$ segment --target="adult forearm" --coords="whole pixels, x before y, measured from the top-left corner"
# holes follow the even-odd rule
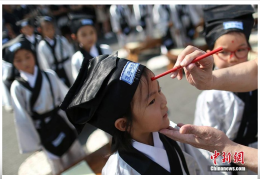
[[[258,81],[257,83],[258,73],[258,69],[257,60],[254,60],[243,63],[227,68],[217,70],[213,71],[213,76],[212,89],[220,90],[224,90],[236,92],[244,92],[251,91],[257,89]]]
[[[256,173],[258,173],[258,150],[254,148],[249,147],[232,142],[231,144],[227,144],[223,150],[222,152],[231,152],[233,156],[234,154],[234,152],[243,152],[244,154],[244,164],[240,163],[241,162],[236,163],[237,165],[246,167]],[[233,163],[234,161],[234,157],[231,157],[232,161]]]

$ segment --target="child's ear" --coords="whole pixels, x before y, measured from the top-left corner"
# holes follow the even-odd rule
[[[211,50],[207,50],[206,52],[209,53],[207,52],[211,52]]]
[[[75,34],[71,34],[71,38],[75,41],[77,40],[77,38]]]
[[[126,130],[126,126],[127,120],[126,118],[120,118],[115,121],[115,126],[117,129],[121,131],[125,131]]]

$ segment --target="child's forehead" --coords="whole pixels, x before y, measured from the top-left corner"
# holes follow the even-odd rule
[[[216,46],[220,45],[221,46],[225,49],[226,48],[231,47],[235,48],[233,47],[238,47],[242,45],[247,45],[247,41],[243,33],[234,32],[232,33],[228,33],[221,36],[216,40],[215,45]]]
[[[53,22],[47,21],[42,21],[41,26],[54,26]]]
[[[78,31],[79,32],[87,32],[93,30],[95,31],[95,28],[93,26],[89,25],[85,25],[85,26],[80,27]]]
[[[151,78],[155,76],[154,73],[149,70],[146,74],[147,75],[142,75],[139,85],[139,89],[141,93],[142,94],[138,94],[140,95],[143,94],[141,95],[145,94],[149,94],[149,92],[154,91],[154,89],[158,87],[159,83],[158,80],[156,80],[152,81]]]
[[[26,49],[22,48],[20,49],[15,52],[15,56],[21,55],[25,55],[29,53],[33,53],[32,52]]]

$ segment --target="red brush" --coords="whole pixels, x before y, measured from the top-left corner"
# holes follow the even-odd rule
[[[224,49],[221,47],[218,48],[214,50],[212,50],[212,51],[200,56],[195,58],[191,63],[195,63],[202,59],[203,59],[209,56],[222,50]],[[182,66],[178,66],[174,67],[174,68],[163,73],[151,78],[152,81],[164,76],[177,70],[183,68]]]

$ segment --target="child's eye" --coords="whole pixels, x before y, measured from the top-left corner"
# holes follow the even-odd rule
[[[224,55],[227,55],[229,53],[226,51],[220,51],[222,52],[218,52]]]
[[[154,99],[148,104],[150,105],[154,103],[155,101],[155,99]]]
[[[241,52],[246,51],[248,49],[239,49],[236,51]]]

